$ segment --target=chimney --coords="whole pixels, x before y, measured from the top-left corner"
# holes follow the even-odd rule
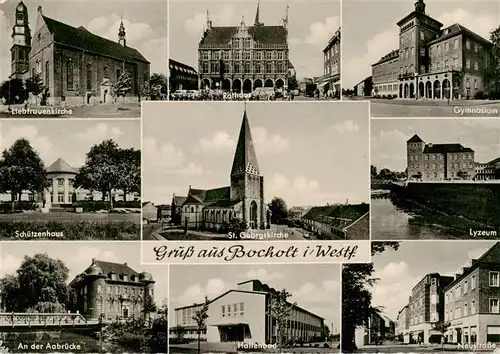
[[[428,147],[432,147],[433,145],[434,144],[430,143],[429,142]]]
[[[123,264],[126,266],[128,266],[128,263],[126,262]]]
[[[37,11],[42,17],[43,15],[43,13],[42,6],[38,6]]]
[[[95,258],[92,258],[92,264],[95,264],[96,260]]]

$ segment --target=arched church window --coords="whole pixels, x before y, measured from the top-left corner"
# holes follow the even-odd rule
[[[67,88],[68,90],[72,90],[73,88],[73,63],[71,59],[69,59],[67,63],[67,84]]]
[[[87,66],[86,80],[86,84],[87,90],[92,90],[92,66],[93,65],[89,64]]]
[[[106,65],[103,69],[103,77],[105,78],[109,78],[109,69]]]
[[[194,207],[191,207],[191,213],[194,213]]]

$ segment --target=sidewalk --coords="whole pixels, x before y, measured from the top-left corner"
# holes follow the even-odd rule
[[[450,100],[448,103],[448,100],[442,100],[438,99],[434,100],[422,99],[388,99],[366,98],[368,101],[375,103],[379,103],[399,105],[416,106],[473,106],[496,105],[500,105],[500,100]]]

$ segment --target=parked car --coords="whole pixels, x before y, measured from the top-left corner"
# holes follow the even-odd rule
[[[191,100],[197,100],[200,96],[200,91],[196,90],[188,90],[187,93],[188,98]]]
[[[276,97],[275,94],[274,88],[268,87],[259,87],[254,90],[251,95],[252,99],[259,100],[275,100]]]
[[[172,94],[172,98],[175,100],[182,100],[187,98],[188,96],[188,91],[186,90],[177,90]]]

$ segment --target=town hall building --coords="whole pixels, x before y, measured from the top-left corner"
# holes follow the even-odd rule
[[[107,39],[94,34],[82,26],[76,28],[43,15],[42,7],[38,6],[38,14],[35,29],[32,37],[28,21],[28,9],[21,1],[16,9],[12,35],[13,43],[11,50],[11,78],[27,79],[38,75],[43,83],[43,87],[48,89],[48,105],[92,105],[112,103],[111,88],[126,71],[131,77],[131,89],[125,98],[125,102],[139,102],[141,88],[149,83],[150,71],[150,63],[138,50],[127,46],[125,27],[122,20],[116,42]]]
[[[282,20],[282,25],[268,26],[260,22],[260,3],[257,7],[254,25],[247,25],[243,18],[239,26],[214,26],[207,12],[207,20],[206,29],[199,43],[199,61],[200,89],[219,89],[239,93],[250,93],[257,88],[264,87],[279,89],[286,89],[288,85],[288,78],[294,71],[293,66],[289,60],[288,35],[288,12]]]
[[[189,228],[219,230],[233,219],[237,218],[246,221],[249,229],[264,229],[270,227],[270,212],[264,200],[264,178],[261,174],[258,163],[246,110],[245,110],[234,157],[230,177],[230,186],[206,190],[189,187],[187,197],[183,198],[180,217],[181,223]],[[181,198],[174,196],[172,207],[177,207],[175,201]]]

